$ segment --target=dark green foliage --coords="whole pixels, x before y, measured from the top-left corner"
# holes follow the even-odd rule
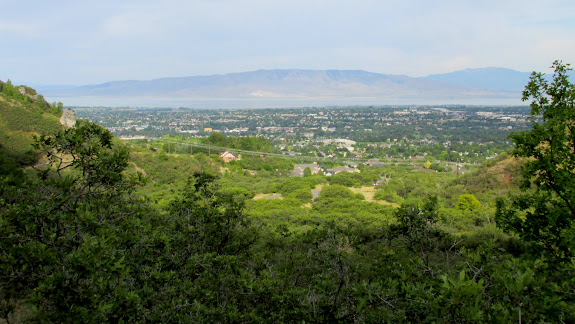
[[[121,296],[126,287],[128,270],[125,265],[126,235],[132,220],[124,218],[127,212],[137,215],[140,207],[124,193],[131,184],[121,173],[127,162],[127,151],[111,149],[109,132],[93,124],[85,124],[78,128],[60,133],[52,137],[41,137],[37,143],[37,148],[49,153],[56,172],[44,171],[39,179],[29,178],[20,183],[2,182],[4,198],[1,208],[1,247],[6,257],[2,263],[0,292],[7,303],[0,305],[4,313],[12,311],[23,302],[31,303],[38,307],[37,316],[44,320],[94,322],[107,320],[114,310],[118,310],[125,306]]]
[[[44,152],[53,166],[42,172],[24,168],[0,146],[0,320],[12,322],[133,323],[454,323],[575,322],[575,268],[573,262],[556,262],[554,254],[528,254],[530,242],[566,255],[572,239],[571,226],[559,212],[569,213],[558,193],[541,190],[549,183],[534,183],[536,191],[513,197],[513,208],[500,206],[501,226],[518,232],[523,241],[500,232],[492,223],[493,207],[489,203],[492,197],[513,187],[513,181],[503,184],[491,171],[501,169],[512,174],[519,164],[503,160],[484,167],[478,174],[459,177],[400,166],[377,168],[361,166],[362,172],[331,178],[315,201],[311,201],[311,191],[328,180],[323,175],[288,179],[273,170],[276,162],[265,157],[255,157],[248,162],[261,171],[256,175],[244,175],[238,162],[223,164],[216,155],[153,152],[141,142],[133,146],[131,158],[127,146],[119,145],[107,130],[90,123],[80,123],[72,129],[36,138],[36,150]],[[374,198],[407,203],[399,208],[373,201],[336,182],[351,180],[355,186],[383,180]],[[252,200],[255,193],[282,193],[282,198]],[[479,197],[484,205],[477,209],[474,197]],[[226,137],[215,135],[210,140],[225,141]],[[138,188],[145,172],[146,186]],[[535,220],[530,213],[549,217]],[[559,167],[555,176],[566,176]],[[465,197],[457,209],[455,200]],[[569,186],[559,193],[570,193]]]
[[[188,232],[181,237],[192,251],[199,253],[214,252],[218,254],[234,254],[247,247],[253,242],[254,236],[241,229],[249,227],[249,223],[245,218],[243,211],[246,199],[254,195],[247,190],[240,188],[230,188],[219,190],[214,175],[204,172],[193,175],[188,186],[184,192],[182,198],[175,200],[169,210],[175,217],[177,222],[176,227]]]
[[[438,231],[436,224],[440,218],[437,210],[438,198],[433,196],[429,198],[422,207],[411,205],[406,205],[397,210],[395,215],[397,219],[397,223],[391,226],[391,232],[406,241],[405,247],[413,252],[420,251],[423,263],[427,266],[429,262],[427,252],[438,248],[439,243],[438,239],[445,235],[439,229]]]
[[[20,181],[24,179],[24,174],[16,160],[9,155],[4,149],[0,147],[0,176],[5,177],[3,180],[10,181],[10,184],[16,184],[20,179]]]
[[[26,183],[2,182],[4,200],[1,209],[2,258],[0,316],[11,319],[27,310],[30,318],[43,322],[174,322],[423,322],[506,322],[527,321],[572,321],[574,310],[567,294],[575,285],[573,280],[564,280],[539,260],[520,260],[501,249],[512,246],[487,239],[470,250],[460,248],[462,240],[441,230],[437,198],[431,198],[419,206],[404,206],[391,215],[394,208],[360,200],[348,188],[337,185],[324,186],[319,203],[313,203],[313,208],[301,208],[302,200],[291,198],[253,201],[245,212],[246,201],[254,194],[244,188],[221,185],[214,172],[195,172],[167,210],[158,212],[126,192],[130,182],[122,176],[122,168],[115,169],[117,177],[91,169],[110,168],[109,157],[116,156],[118,166],[128,165],[122,154],[112,154],[115,149],[105,130],[91,125],[80,125],[78,130],[65,132],[39,144],[58,153],[65,147],[79,159],[59,173],[46,173],[44,178]],[[72,209],[65,207],[83,183],[103,189],[78,198],[82,208]],[[290,191],[295,196],[310,191],[316,180],[312,177],[286,180],[285,184],[306,183],[307,187]],[[24,177],[13,163],[3,174],[3,179]],[[565,265],[565,273],[574,270]]]
[[[85,190],[90,191],[101,185],[114,186],[122,180],[122,171],[127,167],[128,159],[128,149],[121,147],[112,151],[112,134],[102,127],[92,123],[84,122],[73,128],[60,132],[53,136],[42,135],[36,139],[35,148],[45,152],[49,161],[59,176],[63,176],[62,172],[67,169],[72,169],[81,174],[76,178],[69,178],[74,182],[79,183]],[[49,170],[44,173],[45,178]],[[108,190],[108,187],[102,189]]]
[[[523,100],[532,100],[531,106],[532,120],[532,130],[520,133],[514,133],[510,136],[517,147],[513,151],[514,156],[529,158],[523,166],[523,193],[511,197],[511,203],[506,205],[503,200],[498,201],[497,221],[504,230],[517,233],[520,237],[559,259],[568,260],[572,257],[575,250],[575,184],[573,180],[575,172],[575,87],[568,79],[569,66],[556,61],[553,66],[555,72],[552,83],[548,83],[541,73],[534,73],[523,94]]]

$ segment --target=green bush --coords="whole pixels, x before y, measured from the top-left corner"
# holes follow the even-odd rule
[[[306,203],[311,202],[312,198],[312,194],[310,189],[303,188],[295,190],[290,193],[289,193],[287,197],[292,198],[298,199]]]
[[[357,199],[356,195],[348,188],[342,185],[334,184],[323,187],[319,195],[318,199],[322,200],[329,199]]]
[[[223,196],[227,197],[230,199],[243,199],[243,200],[252,198],[256,195],[251,191],[247,189],[239,187],[225,187],[221,189],[220,188],[219,194]]]
[[[402,204],[404,201],[404,199],[398,195],[395,191],[388,187],[382,187],[375,193],[374,198],[376,200],[383,200],[392,203]]]
[[[458,203],[456,206],[457,209],[465,211],[473,211],[477,210],[481,208],[481,204],[477,198],[474,195],[470,194],[463,194],[459,196]]]
[[[352,173],[346,172],[341,172],[336,174],[329,177],[328,180],[330,184],[335,185],[341,185],[347,187],[361,187],[362,183],[362,181],[356,177]]]

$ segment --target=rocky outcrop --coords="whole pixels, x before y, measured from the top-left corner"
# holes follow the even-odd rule
[[[22,96],[30,97],[33,101],[42,103],[41,104],[42,107],[43,105],[45,109],[49,109],[50,108],[50,104],[45,100],[43,96],[37,93],[36,90],[26,86],[19,86],[17,89]]]
[[[34,100],[35,102],[40,96],[43,100],[43,97],[37,93],[36,92],[36,91],[31,88],[28,88],[24,86],[20,86],[19,88],[18,86],[18,90],[21,95],[26,96]]]
[[[76,123],[76,119],[74,111],[70,109],[65,109],[62,114],[60,118],[60,124],[64,126],[66,128],[70,128],[74,127]]]

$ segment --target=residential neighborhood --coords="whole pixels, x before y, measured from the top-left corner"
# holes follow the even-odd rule
[[[103,125],[120,138],[147,140],[166,138],[177,138],[208,139],[213,133],[241,138],[251,136],[262,137],[274,144],[271,152],[292,157],[302,156],[362,162],[375,166],[385,160],[396,159],[423,161],[437,159],[457,162],[476,163],[500,153],[511,147],[508,136],[511,132],[526,130],[529,107],[437,106],[386,106],[382,107],[340,107],[277,109],[241,109],[213,110],[173,109],[144,109],[74,108],[78,116]],[[239,158],[233,151],[221,157],[227,162]],[[225,154],[222,149],[217,154]]]

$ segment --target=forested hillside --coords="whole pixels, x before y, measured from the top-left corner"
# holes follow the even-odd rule
[[[70,129],[34,127],[36,118],[19,132],[38,134],[25,140],[32,142],[34,157],[48,160],[51,167],[38,170],[19,162],[23,152],[1,142],[5,162],[0,170],[0,320],[9,323],[36,322],[100,323],[104,322],[219,323],[382,323],[575,322],[574,216],[575,192],[573,182],[575,136],[573,132],[575,89],[566,77],[568,67],[556,61],[554,82],[550,84],[540,75],[533,75],[523,97],[532,102],[532,130],[511,135],[516,149],[478,167],[476,171],[462,175],[407,163],[379,166],[358,165],[356,170],[328,176],[306,173],[304,177],[287,177],[294,163],[278,156],[248,156],[226,163],[208,149],[192,152],[145,141],[122,142],[101,126],[83,120]],[[38,108],[24,96],[2,90],[0,100],[2,121],[10,119],[10,110],[24,107],[44,120],[58,118],[57,105]],[[215,135],[212,141],[235,148],[266,150],[267,142],[260,138],[229,138]],[[4,133],[16,132],[5,125]]]

